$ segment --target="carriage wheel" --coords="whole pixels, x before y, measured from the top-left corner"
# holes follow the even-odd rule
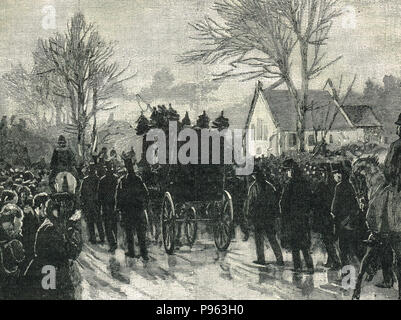
[[[186,212],[185,223],[185,233],[188,244],[191,248],[194,243],[196,239],[197,233],[196,211],[194,207],[189,207]]]
[[[250,208],[252,208],[253,207],[257,197],[258,192],[257,187],[257,183],[256,185],[255,181],[249,186],[247,197],[244,204],[243,218],[243,222],[249,232],[251,229],[252,231],[253,225],[249,223],[251,218],[252,213]]]
[[[223,200],[216,206],[217,212],[215,212],[216,216],[216,220],[214,224],[214,238],[217,249],[221,251],[225,251],[229,247],[231,240],[232,236],[233,216],[233,207],[231,195],[225,190],[223,196]]]
[[[167,254],[173,254],[174,250],[175,232],[175,213],[174,204],[170,193],[166,192],[163,200],[161,214],[161,223],[163,242],[165,250]]]

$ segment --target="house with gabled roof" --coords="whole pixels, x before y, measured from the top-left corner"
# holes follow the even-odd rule
[[[324,139],[329,147],[334,148],[353,143],[362,142],[380,142],[382,138],[382,125],[374,113],[371,107],[364,105],[337,106],[328,92],[320,90],[310,90],[308,94],[309,109],[305,115],[305,150],[310,151],[314,150],[316,144]],[[277,156],[285,153],[297,151],[299,142],[296,131],[297,115],[292,97],[287,90],[263,89],[261,82],[258,81],[249,110],[244,129],[251,129],[253,136],[251,150],[255,156],[259,156],[272,154]]]

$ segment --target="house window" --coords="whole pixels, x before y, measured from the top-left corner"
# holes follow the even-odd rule
[[[289,133],[288,136],[288,141],[289,147],[295,147],[297,144],[297,137],[295,133]]]
[[[255,126],[253,123],[251,126],[251,132],[253,139],[254,141],[256,137]]]
[[[262,152],[262,151],[261,147],[258,147],[256,151],[256,154],[260,155]]]
[[[256,136],[256,140],[262,140],[263,138],[263,123],[262,119],[257,119],[257,125],[256,129],[257,131]]]
[[[333,142],[333,138],[332,134],[330,134],[329,139],[329,143],[333,143],[334,141]]]
[[[263,124],[263,140],[268,140],[268,126],[267,124]]]
[[[316,142],[315,141],[315,137],[312,133],[312,135],[309,135],[308,138],[308,145],[311,146],[315,146]]]

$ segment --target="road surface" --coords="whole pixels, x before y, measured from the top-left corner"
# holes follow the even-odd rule
[[[329,271],[322,266],[325,261],[325,255],[314,248],[313,256],[316,269],[314,275],[302,274],[297,274],[292,271],[291,255],[284,250],[285,267],[279,267],[274,264],[274,258],[271,249],[266,249],[266,259],[271,263],[264,267],[252,263],[255,258],[255,249],[252,237],[247,242],[241,241],[241,236],[238,231],[236,238],[231,244],[227,252],[220,252],[216,250],[212,239],[208,239],[208,235],[202,235],[192,248],[184,246],[173,255],[167,255],[162,247],[154,244],[150,246],[150,262],[145,264],[139,259],[125,258],[123,249],[118,249],[114,255],[107,252],[107,245],[92,245],[86,244],[78,260],[78,264],[82,277],[82,299],[179,299],[254,299],[258,300],[297,299],[329,299],[350,300],[352,291],[343,289],[341,283],[340,272]],[[372,281],[363,285],[361,299],[397,299],[396,283],[393,289],[380,289],[373,285],[382,280],[380,271]]]

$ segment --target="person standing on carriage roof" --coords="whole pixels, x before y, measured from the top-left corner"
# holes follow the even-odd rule
[[[250,213],[251,219],[254,225],[255,235],[255,240],[257,259],[254,263],[264,265],[266,264],[264,250],[264,238],[267,237],[275,256],[278,265],[283,266],[284,262],[281,249],[276,237],[277,231],[277,219],[279,215],[279,198],[275,187],[269,182],[268,169],[261,164],[257,169],[256,176],[255,187],[250,190]]]
[[[303,176],[298,164],[292,159],[286,159],[283,164],[283,168],[287,173],[289,180],[285,186],[281,197],[280,204],[283,232],[282,245],[290,249],[292,253],[295,272],[300,272],[302,268],[300,253],[302,251],[307,268],[308,273],[314,273],[314,267],[312,257],[309,251],[311,246],[310,221],[311,201],[312,193],[307,182]]]
[[[140,177],[136,174],[134,170],[135,152],[132,150],[127,153],[123,152],[122,158],[124,162],[127,172],[127,174],[121,178],[117,188],[117,208],[121,210],[122,225],[126,235],[128,250],[125,255],[132,258],[136,257],[134,247],[134,242],[133,233],[136,231],[140,248],[140,253],[145,262],[149,260],[147,247],[146,246],[146,229],[147,225],[145,213],[144,211],[149,201],[149,196],[147,188]]]

